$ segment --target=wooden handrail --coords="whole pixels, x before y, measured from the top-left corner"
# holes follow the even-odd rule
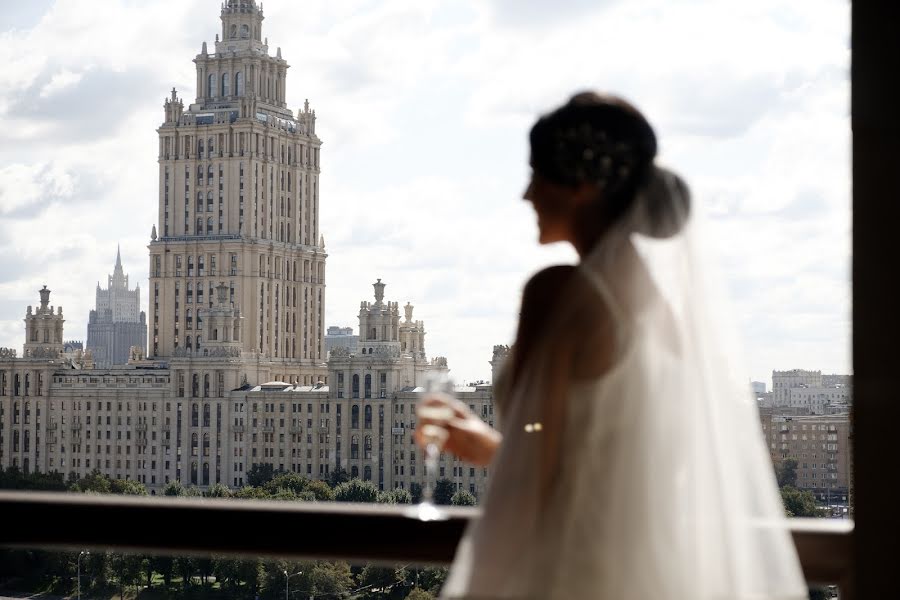
[[[0,514],[4,520],[0,533],[0,546],[68,550],[90,549],[173,555],[189,554],[280,557],[294,559],[322,559],[380,563],[449,564],[466,525],[480,514],[477,508],[445,507],[450,517],[447,521],[423,522],[405,516],[408,506],[322,502],[288,502],[232,499],[144,497],[64,493],[0,491]],[[791,530],[807,580],[818,584],[846,584],[851,574],[852,521],[817,519],[792,519]]]

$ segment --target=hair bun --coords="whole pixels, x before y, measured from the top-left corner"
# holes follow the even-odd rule
[[[652,165],[649,170],[646,183],[639,189],[635,204],[632,223],[634,231],[653,238],[666,238],[674,236],[682,230],[690,215],[690,191],[684,180],[674,172],[662,167]]]

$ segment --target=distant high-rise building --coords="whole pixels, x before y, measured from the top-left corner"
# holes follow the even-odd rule
[[[96,366],[103,368],[127,364],[132,346],[137,346],[145,350],[147,342],[147,331],[146,314],[140,310],[140,285],[133,290],[129,289],[129,277],[124,274],[120,253],[118,250],[113,274],[108,277],[108,288],[102,289],[98,281],[96,292],[96,305],[95,310],[90,311],[88,327],[87,348],[93,355]]]
[[[758,395],[766,394],[766,382],[751,381],[751,388],[754,393]]]
[[[283,381],[313,383],[326,376],[324,338],[325,250],[320,228],[319,174],[321,141],[316,134],[316,114],[307,101],[296,113],[287,105],[287,75],[289,66],[278,47],[273,56],[263,30],[263,5],[255,0],[225,0],[220,9],[221,28],[212,47],[205,42],[193,60],[196,67],[196,96],[187,106],[174,89],[164,105],[165,120],[158,130],[159,176],[158,227],[152,230],[150,248],[150,358],[204,359],[209,334],[198,313],[213,306],[217,285],[228,287],[227,302],[241,311],[240,349],[249,365],[262,365]]]
[[[326,353],[330,353],[335,348],[345,348],[351,351],[355,351],[360,336],[354,335],[352,327],[347,327],[329,326],[325,338],[325,345]]]
[[[774,401],[774,406],[787,406],[790,402],[790,391],[792,388],[807,387],[822,387],[822,371],[811,371],[799,369],[793,369],[784,371],[773,371],[772,378],[773,383]]]

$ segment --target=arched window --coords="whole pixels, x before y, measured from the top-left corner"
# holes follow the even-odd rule
[[[364,468],[364,475],[363,479],[366,481],[371,481],[372,479],[372,470],[371,466],[367,465]]]
[[[248,25],[244,23],[241,27],[241,38],[244,39],[248,39],[250,35],[250,29]]]
[[[203,464],[202,483],[204,485],[209,485],[210,481],[210,471],[208,462]]]
[[[197,433],[192,433],[191,440],[191,452],[192,456],[197,456],[199,452],[198,435]]]
[[[207,234],[212,233],[213,229],[213,220],[211,217],[207,219],[207,228],[206,230]]]
[[[359,428],[359,405],[353,405],[351,411],[351,428],[355,429]]]
[[[19,430],[14,430],[13,433],[13,451],[18,453],[19,449],[20,438],[20,434]]]
[[[191,329],[193,328],[192,311],[192,309],[187,309],[186,314],[186,329],[190,330]],[[188,344],[188,347],[190,347],[190,344]],[[190,283],[187,285],[191,285]]]
[[[193,349],[192,342],[192,338],[189,334],[186,338],[186,349],[190,351],[191,350]]]
[[[365,406],[364,417],[364,426],[367,430],[372,428],[372,407],[369,403]]]
[[[208,77],[207,94],[209,98],[215,97],[216,87],[215,83],[216,79],[214,74],[209,74]],[[202,147],[202,140],[201,145]],[[202,154],[202,148],[201,151]]]
[[[202,191],[200,191],[197,196],[197,200],[196,209],[197,212],[202,212],[203,208],[203,204],[204,196]],[[202,174],[202,168],[201,170],[201,176]]]
[[[352,381],[352,398],[359,398],[360,385],[359,384],[359,375],[354,373]]]
[[[210,375],[205,373],[204,378],[203,397],[209,397],[210,383]],[[207,404],[204,408],[204,426],[209,427],[209,407]]]
[[[365,398],[372,398],[372,381],[371,374],[365,374],[365,388],[364,390]],[[369,408],[371,407],[367,407],[367,409]]]
[[[351,478],[355,479],[359,477],[359,470],[357,466],[352,466],[351,469]]]
[[[203,218],[198,216],[197,221],[197,225],[195,233],[200,236],[203,232]]]
[[[197,169],[197,173],[198,185],[203,185],[204,173],[204,171],[202,165],[198,165]]]
[[[222,74],[222,97],[226,97],[230,95],[230,80],[228,72]]]
[[[199,374],[193,374],[192,379],[192,397],[199,397]],[[197,426],[196,421],[196,403],[194,406],[194,426]]]
[[[199,412],[197,403],[193,403],[191,411],[192,417],[191,421],[193,427],[198,427]],[[196,375],[193,377],[197,377]]]
[[[203,447],[202,449],[204,458],[210,456],[210,433],[203,433]]]
[[[214,150],[214,146],[215,146],[213,138],[208,138],[207,143],[207,147],[208,157],[212,157]],[[212,165],[210,165],[208,171],[208,178],[212,178]]]
[[[354,435],[351,439],[351,459],[359,459],[359,440],[358,436]]]
[[[364,458],[368,460],[372,459],[372,436],[366,436],[364,442]]]
[[[238,71],[235,76],[235,96],[244,96],[244,78],[242,72]]]
[[[201,138],[198,142],[198,158],[201,158],[204,153],[204,142]]]
[[[198,469],[197,462],[192,462],[191,467],[191,483],[196,485],[198,482]]]
[[[232,39],[236,39],[238,34],[237,35],[238,30],[236,24],[232,24],[230,30],[230,36]]]

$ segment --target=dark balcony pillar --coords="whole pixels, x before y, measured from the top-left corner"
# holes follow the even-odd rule
[[[855,397],[853,423],[855,529],[854,542],[854,580],[848,588],[856,599],[883,598],[896,594],[897,581],[895,548],[900,535],[900,516],[895,505],[898,494],[897,477],[886,476],[885,469],[894,461],[885,454],[886,441],[896,437],[896,426],[900,421],[900,404],[896,397],[896,371],[900,354],[900,314],[896,295],[887,291],[885,285],[895,277],[890,272],[900,259],[900,178],[897,173],[900,162],[900,35],[900,3],[882,0],[852,2],[852,121],[853,143],[853,352]]]

